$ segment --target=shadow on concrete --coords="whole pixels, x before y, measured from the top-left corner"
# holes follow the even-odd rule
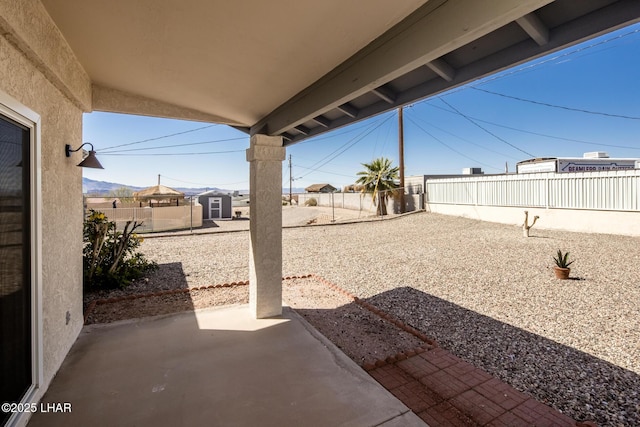
[[[379,294],[365,300],[371,304],[387,312],[436,340],[440,346],[461,358],[510,384],[516,388],[578,420],[594,420],[600,425],[640,425],[640,397],[637,392],[640,388],[640,375],[594,356],[544,337],[497,320],[410,287],[403,287]]]
[[[275,426],[294,425],[315,426],[336,425],[417,426],[423,424],[416,416],[290,310],[285,310],[282,317],[254,320],[247,306],[235,306],[100,325],[85,326],[44,397],[45,408],[56,402],[71,403],[71,411],[61,413],[38,411],[30,421],[29,426],[111,426],[115,425],[158,426]]]

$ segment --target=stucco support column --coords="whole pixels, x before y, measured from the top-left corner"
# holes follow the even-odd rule
[[[256,319],[282,315],[282,162],[286,155],[282,137],[277,137],[257,134],[250,137],[250,147],[245,154],[250,165],[250,252],[249,256],[250,268],[250,288],[249,303],[252,314]]]

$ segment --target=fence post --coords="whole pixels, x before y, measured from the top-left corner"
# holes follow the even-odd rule
[[[550,205],[550,196],[551,198],[550,191],[550,180],[548,174],[545,178],[546,183],[545,188],[546,186],[546,194],[545,201],[546,199],[546,204],[545,208],[548,209],[549,209]]]
[[[475,196],[474,205],[476,206],[478,205],[479,193],[479,182],[480,181],[476,180],[475,185]]]
[[[331,196],[332,210],[332,223],[335,222],[335,211],[334,196],[334,192],[331,192]]]

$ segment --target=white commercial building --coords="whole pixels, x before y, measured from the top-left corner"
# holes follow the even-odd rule
[[[516,168],[517,173],[526,173],[555,172],[562,173],[604,171],[627,170],[637,168],[640,160],[635,158],[612,158],[605,152],[589,152],[584,154],[582,158],[579,157],[575,158],[568,157],[560,158],[538,158],[522,161],[517,163]]]

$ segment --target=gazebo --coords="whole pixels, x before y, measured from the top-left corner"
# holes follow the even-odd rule
[[[171,206],[175,200],[175,206],[179,206],[181,200],[184,200],[185,194],[181,192],[166,186],[160,184],[160,176],[159,176],[157,185],[133,193],[134,200],[140,202],[144,202],[148,203],[150,207],[157,206]]]

